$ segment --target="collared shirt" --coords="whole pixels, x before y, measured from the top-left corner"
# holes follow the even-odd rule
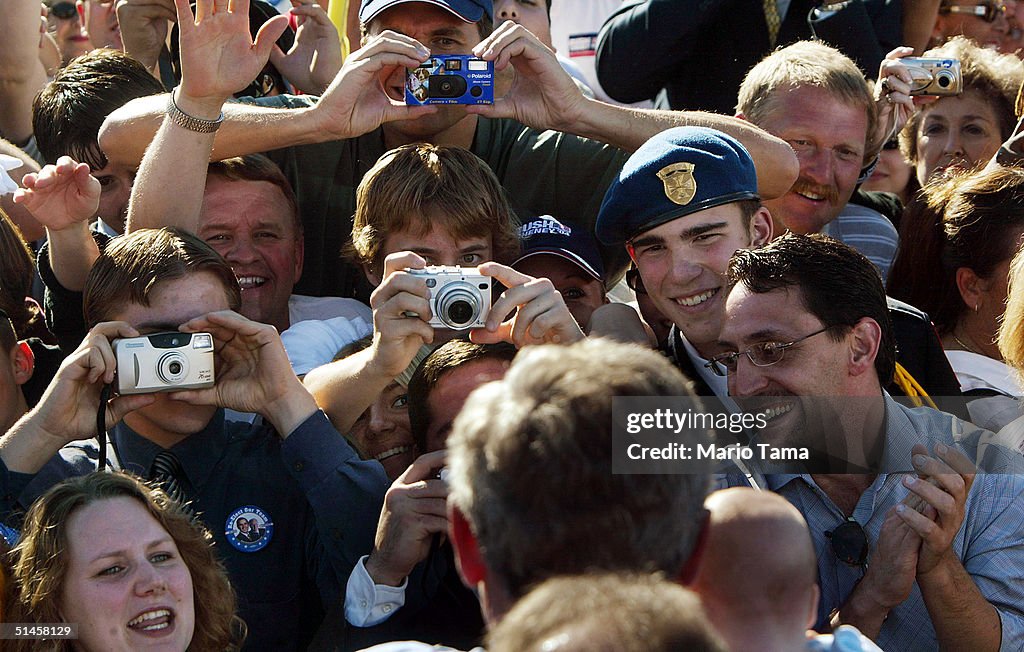
[[[929,408],[909,409],[898,404],[886,394],[886,424],[882,468],[910,470],[911,446],[923,440],[957,447],[992,473],[978,473],[966,501],[964,521],[953,542],[953,550],[986,599],[997,608],[1002,628],[1002,650],[1020,650],[1024,644],[1024,476],[1004,473],[1021,467],[1020,455],[990,443],[991,433]],[[800,510],[808,524],[817,555],[821,597],[816,628],[826,626],[830,612],[844,604],[863,575],[863,569],[840,562],[832,552],[828,534],[848,518],[809,475],[770,474],[764,477],[768,488],[785,497]],[[890,612],[875,642],[884,650],[929,650],[938,648],[935,630],[916,581],[909,598]],[[851,515],[864,529],[873,551],[888,510],[901,502],[910,492],[902,483],[902,473],[880,473],[861,496]],[[742,477],[730,476],[729,485],[743,485]]]
[[[226,422],[220,410],[206,427],[169,449],[179,460],[185,475],[181,484],[204,525],[212,532],[218,557],[223,561],[239,598],[239,614],[248,625],[247,650],[303,650],[319,625],[327,605],[340,598],[342,588],[357,559],[371,549],[387,480],[379,463],[361,460],[320,411],[313,414],[282,441],[271,427],[262,423]],[[0,461],[0,496],[5,497],[5,514],[13,508],[11,496],[23,507],[59,480],[93,471],[99,454],[95,439],[67,446],[34,476],[11,472]],[[160,447],[131,430],[123,422],[112,428],[108,455],[112,463],[145,478]],[[248,553],[233,545],[227,535],[231,513],[243,507],[256,507],[267,515],[274,526],[266,546]]]

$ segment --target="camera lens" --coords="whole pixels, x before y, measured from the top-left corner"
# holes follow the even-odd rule
[[[453,323],[462,324],[470,322],[473,318],[474,308],[466,301],[459,300],[449,304],[447,312],[449,321]]]
[[[439,292],[435,301],[435,315],[446,327],[457,330],[462,330],[470,327],[482,313],[481,306],[481,296],[479,292],[473,285],[463,282],[446,284]]]
[[[936,81],[939,86],[943,88],[949,87],[952,81],[950,75],[947,73],[937,75]]]
[[[164,354],[157,363],[157,376],[165,383],[169,385],[178,385],[184,380],[188,372],[188,361],[178,350]]]
[[[453,87],[452,81],[446,80],[440,85],[440,90],[446,94],[450,93]]]

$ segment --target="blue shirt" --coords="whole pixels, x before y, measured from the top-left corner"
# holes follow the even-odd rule
[[[948,414],[927,408],[905,408],[886,395],[886,437],[883,453],[883,468],[910,468],[910,450],[913,444],[924,441],[958,447],[990,473],[978,473],[968,495],[963,523],[953,542],[953,550],[986,599],[998,610],[1002,628],[1001,651],[1024,649],[1024,476],[1004,473],[1019,468],[1021,455],[989,443],[991,434]],[[816,629],[827,626],[829,614],[845,603],[864,573],[860,567],[847,565],[835,558],[826,535],[847,519],[843,513],[809,475],[770,474],[763,477],[768,488],[785,497],[800,510],[808,524],[817,555],[821,595]],[[875,642],[884,650],[938,650],[937,635],[916,581],[909,598],[890,612]],[[886,513],[910,493],[902,483],[902,473],[880,473],[860,497],[852,516],[864,529],[873,554]],[[729,485],[746,485],[744,476],[728,476]]]
[[[341,598],[343,587],[356,561],[371,550],[387,481],[382,467],[375,461],[362,461],[320,411],[313,414],[282,441],[270,425],[225,420],[223,411],[218,411],[207,427],[171,448],[185,470],[182,487],[200,518],[213,535],[218,556],[223,561],[239,599],[239,615],[248,625],[247,650],[304,650],[322,620],[326,606]],[[6,514],[18,507],[25,507],[57,481],[94,471],[99,450],[95,439],[67,445],[34,476],[9,471],[0,460],[0,506]],[[121,423],[112,429],[108,458],[115,464],[145,479],[160,447]],[[266,546],[248,553],[234,546],[226,535],[229,516],[242,507],[255,507],[267,515],[274,525]]]

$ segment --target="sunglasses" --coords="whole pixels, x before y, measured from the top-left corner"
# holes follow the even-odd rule
[[[867,536],[862,526],[850,516],[846,521],[830,532],[826,530],[825,535],[830,541],[832,550],[837,559],[848,565],[865,567],[868,554],[868,543]]]
[[[65,20],[77,17],[76,4],[69,2],[58,2],[49,6],[48,11],[48,15],[56,18]]]
[[[951,13],[969,15],[980,17],[986,22],[991,23],[995,21],[1000,15],[1005,14],[1006,8],[1002,3],[983,3],[985,4],[961,5],[951,5],[940,8],[940,13]]]
[[[894,138],[887,141],[883,146],[882,150],[895,150],[899,149],[899,143],[898,139]]]

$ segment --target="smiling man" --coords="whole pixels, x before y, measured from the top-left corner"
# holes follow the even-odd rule
[[[771,239],[773,231],[772,216],[760,204],[754,165],[745,148],[733,138],[711,129],[684,127],[661,132],[639,148],[627,162],[606,195],[597,221],[597,236],[607,245],[624,243],[636,265],[648,296],[663,315],[673,321],[667,348],[676,365],[695,382],[698,394],[727,397],[726,383],[706,368],[707,359],[723,351],[718,342],[724,314],[727,263],[737,249],[763,245]]]
[[[787,230],[801,234],[824,233],[848,244],[867,256],[885,279],[895,254],[898,233],[890,220],[871,208],[851,203],[862,168],[871,161],[868,144],[876,129],[876,109],[866,79],[853,61],[834,48],[819,42],[801,41],[772,53],[751,69],[740,87],[736,113],[790,144],[797,156],[800,166],[798,179],[782,197],[764,200],[778,225],[777,235]]]
[[[978,442],[991,434],[931,408],[908,409],[892,400],[879,381],[892,373],[895,351],[884,290],[869,261],[849,247],[826,237],[786,234],[762,248],[739,251],[728,266],[730,280],[720,344],[729,351],[714,358],[728,370],[729,390],[740,404],[760,409],[773,406],[772,442],[788,437],[790,445],[809,445],[806,426],[814,408],[828,400],[831,442],[843,448],[814,473],[768,474],[764,483],[799,508],[809,524],[817,555],[821,594],[816,629],[851,623],[885,649],[1018,649],[1024,636],[1024,619],[1020,607],[1024,560],[1019,553],[1024,536],[1021,502],[1023,483],[1018,452]],[[746,485],[747,476],[734,476],[730,484]]]

